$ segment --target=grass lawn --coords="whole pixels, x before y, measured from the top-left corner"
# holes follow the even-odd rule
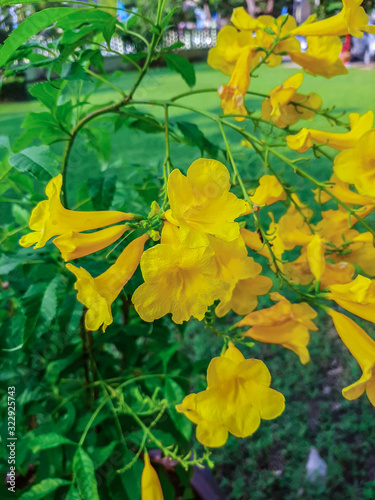
[[[328,329],[326,323],[320,322],[320,332],[313,333],[311,343],[311,363],[303,367],[294,353],[278,346],[257,345],[246,353],[265,360],[272,374],[274,387],[286,396],[287,408],[281,417],[274,421],[264,422],[253,438],[242,440],[230,438],[226,447],[213,451],[213,458],[219,464],[215,474],[231,500],[295,500],[299,499],[350,500],[370,500],[375,498],[375,428],[374,409],[365,396],[351,403],[342,398],[341,389],[358,379],[361,371],[334,331]],[[123,127],[113,136],[108,168],[121,179],[140,184],[141,197],[151,199],[158,193],[157,178],[164,157],[164,137],[160,134],[147,134]],[[347,75],[328,80],[306,75],[300,93],[316,92],[323,97],[324,108],[335,106],[338,111],[358,112],[375,111],[375,72],[352,68]],[[135,95],[136,99],[163,99],[188,90],[179,75],[171,75],[165,68],[157,68],[150,71]],[[69,165],[69,182],[77,192],[89,177],[95,177],[101,166],[95,154],[85,146],[84,140],[80,137],[74,147]],[[13,141],[21,132],[21,125],[27,113],[42,110],[37,103],[31,101],[26,103],[2,104],[0,108],[0,135],[9,135]],[[199,322],[192,322],[184,348],[198,359],[208,359],[217,355],[221,347]],[[244,178],[249,185],[266,171],[255,158],[254,151],[240,147],[240,136],[229,134],[235,155]],[[192,122],[198,126],[209,140],[223,148],[223,142],[215,123],[206,118],[187,111],[171,108],[171,120]],[[266,93],[297,71],[287,65],[272,69],[265,68],[259,78],[252,79],[251,90]],[[327,464],[327,476],[312,484],[306,480],[306,464],[310,448],[315,446]],[[201,156],[198,149],[174,142],[171,146],[172,161],[175,167],[186,170],[192,161]],[[228,77],[200,63],[196,65],[197,88],[217,87],[228,81]],[[204,93],[178,101],[204,111],[219,112],[220,103],[216,93]],[[286,166],[274,163],[285,180],[296,185],[304,201],[312,202],[310,190],[303,179],[293,176]],[[326,179],[330,176],[329,162],[326,158],[314,159],[301,165],[314,175]],[[95,95],[95,103],[107,103],[119,99],[117,94],[104,88]],[[136,75],[129,73],[113,81],[120,89],[129,90]],[[259,109],[260,99],[250,97],[246,100],[249,109]],[[319,117],[314,123],[314,127],[331,127],[325,119]],[[160,108],[150,107],[148,111],[161,118]],[[300,122],[297,127],[308,126],[310,122]],[[62,145],[56,145],[56,150],[61,153]]]

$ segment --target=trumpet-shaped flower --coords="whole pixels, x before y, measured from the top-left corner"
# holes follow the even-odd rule
[[[123,288],[133,275],[140,261],[144,248],[145,243],[149,238],[146,233],[131,242],[123,251],[118,258],[115,263],[102,274],[94,278],[83,268],[78,268],[71,264],[67,264],[67,268],[76,276],[77,280],[74,287],[78,291],[77,298],[88,310],[85,317],[85,325],[88,330],[97,331],[102,325],[103,331],[113,322],[111,310],[111,305],[120,293]]]
[[[144,457],[144,467],[141,478],[141,500],[164,500],[164,498],[160,482],[157,474],[155,470],[151,465],[148,453],[146,450]]]
[[[297,91],[301,85],[303,80],[303,73],[297,73],[286,80],[283,84],[276,87],[271,91],[269,97],[264,100],[262,104],[262,119],[273,122],[277,127],[282,128],[295,124],[300,118],[305,119],[311,119],[316,115],[314,110],[318,110],[322,104],[322,100],[317,94],[313,93],[306,95],[298,94]]]
[[[239,224],[233,220],[249,211],[249,205],[244,201],[239,199],[233,194],[229,192],[230,186],[230,176],[226,167],[216,160],[198,159],[190,166],[185,177],[178,169],[173,170],[169,177],[168,184],[168,193],[171,210],[166,213],[166,218],[172,223],[180,226],[180,234],[181,240],[185,245],[193,247],[198,246],[208,246],[207,233],[229,241],[236,239],[239,235]]]
[[[59,249],[65,262],[69,260],[73,260],[99,251],[109,246],[120,238],[128,228],[126,225],[117,225],[102,230],[91,233],[75,233],[71,231],[60,236],[52,241]]]
[[[283,395],[277,391],[270,388],[271,376],[266,366],[262,361],[254,359],[245,359],[241,352],[231,344],[223,356],[212,359],[207,372],[207,389],[197,394],[191,394],[185,397],[182,404],[176,406],[177,411],[183,414],[197,425],[196,434],[198,441],[202,444],[209,447],[219,447],[224,445],[230,433],[237,437],[243,438],[252,435],[260,425],[261,419],[270,420],[279,416],[285,408],[285,400]]]
[[[354,400],[360,397],[365,391],[372,405],[375,406],[375,341],[360,327],[353,320],[342,314],[331,309],[329,313],[333,320],[336,329],[341,339],[360,366],[362,370],[362,375],[358,381],[343,389],[342,393],[345,398],[349,400]]]
[[[215,271],[214,260],[214,250],[208,246],[189,248],[182,244],[180,239],[181,231],[167,222],[162,231],[161,243],[144,252],[141,261],[141,270],[145,282],[134,292],[132,300],[136,310],[143,320],[150,322],[172,312],[172,320],[178,324],[188,320],[192,316],[202,321],[209,306],[213,304],[215,300],[227,300],[229,293],[229,285],[214,276]]]
[[[312,321],[318,314],[306,303],[293,304],[276,292],[270,293],[271,299],[279,302],[269,308],[252,312],[235,325],[238,327],[247,326],[252,326],[244,335],[250,337],[255,340],[265,343],[279,344],[286,348],[291,350],[297,354],[302,364],[306,364],[311,359],[307,347],[310,339],[309,330],[316,331],[317,327]]]
[[[339,56],[340,56],[342,45],[340,37],[328,36],[315,37],[311,36],[307,38],[308,47],[305,53],[298,51],[290,51],[289,54],[293,62],[294,62],[300,66],[308,73],[315,75],[320,75],[326,78],[330,78],[339,75],[347,74],[348,71]]]
[[[347,284],[333,285],[329,287],[330,291],[329,298],[333,300],[342,307],[348,311],[362,318],[375,323],[375,280],[372,280],[361,275],[358,275],[353,281]]]
[[[367,132],[372,129],[374,121],[374,115],[372,111],[369,111],[362,116],[358,113],[353,113],[349,114],[350,127],[351,131],[344,133],[336,133],[304,128],[296,135],[290,135],[286,137],[287,144],[292,149],[301,153],[305,152],[316,144],[323,144],[341,151],[355,147],[359,139]]]
[[[354,147],[343,151],[335,157],[334,164],[334,171],[338,178],[343,181],[350,184],[354,184],[358,192],[363,195],[375,198],[375,128],[363,134]]]
[[[294,35],[309,36],[343,36],[349,34],[358,38],[362,38],[364,32],[375,34],[375,26],[368,25],[369,19],[361,5],[363,0],[343,0],[343,7],[340,13],[331,17],[320,21],[309,23],[304,23],[292,32]]]
[[[40,248],[44,246],[48,240],[54,236],[61,235],[71,232],[78,233],[84,231],[100,228],[121,222],[127,220],[132,220],[135,215],[116,211],[88,211],[84,212],[68,210],[63,207],[60,200],[60,195],[62,184],[62,175],[60,174],[47,183],[46,192],[48,199],[41,202],[33,209],[29,223],[29,227],[33,232],[22,237],[20,241],[21,246],[28,247],[35,244],[35,248]]]
[[[234,71],[240,57],[242,53],[250,48],[255,49],[255,42],[251,33],[237,31],[233,26],[225,26],[218,34],[216,47],[209,50],[207,64],[214,69],[217,69],[230,76]]]
[[[230,114],[241,115],[247,116],[247,111],[244,102],[245,96],[250,84],[250,72],[253,56],[253,52],[252,48],[246,48],[241,52],[230,80],[228,84],[224,84],[218,88],[218,94],[221,100],[221,106],[224,114],[226,115]],[[246,119],[236,115],[235,120],[238,121],[242,121]]]
[[[218,317],[222,317],[232,309],[236,314],[243,315],[248,313],[254,310],[259,302],[257,296],[267,294],[273,284],[271,279],[260,275],[262,268],[260,264],[256,263],[252,257],[248,257],[244,241],[241,236],[232,242],[227,242],[210,236],[210,244],[215,253],[215,277],[229,284],[230,288],[229,290],[230,294],[229,298],[220,302],[216,308],[215,312]]]
[[[264,205],[268,206],[280,200],[285,200],[287,197],[282,185],[281,185],[276,176],[270,175],[263,175],[259,180],[259,185],[255,191],[253,195],[250,196],[252,203],[256,205]]]
[[[374,208],[375,201],[374,198],[363,196],[351,190],[349,184],[342,181],[333,173],[326,188],[336,197],[341,201],[346,204],[351,205],[358,205],[363,206],[363,209],[366,213],[366,215],[371,212]],[[318,189],[314,190],[316,203],[323,204],[333,199],[328,193],[327,193]]]

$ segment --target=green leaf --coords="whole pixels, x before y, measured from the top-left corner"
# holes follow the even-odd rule
[[[21,152],[13,155],[9,158],[9,163],[21,172],[26,172],[33,176],[40,181],[47,181],[59,174],[59,164],[56,156],[48,146],[43,145],[41,146],[35,146],[25,149]]]
[[[3,254],[0,258],[0,275],[5,275],[9,273],[14,270],[17,266],[24,264],[28,260],[32,260],[36,257],[35,252],[31,253],[25,253],[21,251],[17,253],[10,256]]]
[[[62,288],[63,284],[63,279],[61,275],[56,275],[54,279],[50,282],[45,291],[41,305],[40,311],[42,316],[45,321],[45,326],[47,329],[55,317],[57,312],[57,292]]]
[[[108,446],[100,447],[93,447],[92,452],[88,451],[93,461],[95,469],[97,469],[102,465],[109,459],[112,454],[113,451],[119,442],[117,441],[112,441],[112,442],[107,445]]]
[[[24,43],[31,38],[31,37],[55,22],[71,13],[71,8],[61,7],[56,8],[50,8],[42,10],[27,18],[15,29],[5,41],[0,51],[0,69],[4,66],[13,53]],[[84,9],[77,9],[77,13],[82,10]]]
[[[19,500],[36,500],[50,498],[49,494],[53,493],[54,491],[62,486],[65,486],[71,484],[71,482],[65,479],[51,478],[42,480],[40,483],[33,486],[26,492],[22,494],[19,498]]]
[[[115,17],[111,17],[104,25],[103,30],[103,36],[108,46],[110,45],[110,42],[115,30],[116,26],[117,19]]]
[[[88,179],[87,183],[94,207],[97,210],[108,210],[112,203],[114,196],[116,188],[116,176],[107,174],[97,178]]]
[[[178,7],[175,7],[169,12],[163,20],[161,25],[163,29],[164,28],[169,24],[169,23],[174,14],[180,10],[182,8]]]
[[[95,477],[95,472],[94,465],[89,455],[85,452],[81,446],[79,446],[74,456],[73,461],[73,470],[80,495],[86,500],[100,500],[99,497],[96,478]]]
[[[36,436],[29,442],[29,447],[34,454],[42,450],[51,449],[64,444],[77,445],[73,441],[61,435],[52,432],[47,434]]]
[[[62,138],[67,138],[66,134],[60,127],[58,123],[52,115],[48,112],[44,112],[40,113],[29,113],[26,117],[22,125],[25,130],[21,136],[17,138],[13,146],[13,151],[16,153],[27,147],[34,139],[38,139],[45,144],[50,144]]]
[[[190,440],[192,432],[192,423],[182,414],[178,413],[173,406],[168,408],[168,412],[176,428],[184,438],[188,441]],[[181,387],[174,380],[170,378],[166,378],[165,382],[165,386],[164,390],[165,396],[170,404],[176,404],[181,403],[185,396],[185,393]]]
[[[40,314],[40,309],[43,299],[44,294],[46,289],[46,283],[35,283],[30,286],[25,294],[22,299],[22,303],[26,317],[26,321],[25,325],[23,342],[26,343],[34,331]]]
[[[180,74],[188,85],[189,87],[193,87],[196,82],[195,70],[193,65],[185,58],[177,54],[171,53],[164,53],[163,56],[166,62],[169,69],[174,71]]]
[[[30,216],[30,212],[24,208],[23,208],[19,205],[15,204],[13,205],[12,206],[12,214],[15,220],[20,226],[27,225],[28,225],[29,220]]]
[[[114,16],[100,9],[75,9],[69,8],[69,14],[60,20],[56,23],[56,27],[61,29],[65,31],[72,30],[78,28],[84,24],[90,24],[97,29],[102,29],[104,23]]]
[[[62,90],[67,82],[61,79],[62,80],[54,80],[50,82],[45,82],[37,83],[29,89],[29,93],[48,108],[52,110],[56,106],[57,102]]]
[[[72,484],[65,498],[65,500],[82,500],[80,496],[75,488],[73,484]]]

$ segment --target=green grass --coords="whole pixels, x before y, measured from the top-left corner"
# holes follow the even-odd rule
[[[111,156],[107,166],[121,179],[129,179],[129,169],[137,176],[139,182],[147,184],[156,174],[160,168],[164,153],[164,139],[162,134],[148,134],[123,127],[112,137]],[[348,76],[341,76],[328,80],[323,78],[306,75],[300,91],[304,93],[315,91],[323,97],[324,108],[335,106],[338,111],[355,111],[364,112],[370,109],[375,110],[375,94],[373,88],[374,72],[350,68]],[[147,75],[135,95],[135,99],[165,99],[188,90],[187,86],[178,74],[172,74],[165,68],[154,68]],[[94,177],[102,167],[93,151],[88,148],[80,136],[73,149],[69,166],[69,185],[76,188],[71,198],[74,202],[77,198],[77,191],[81,185],[82,178]],[[34,100],[26,103],[16,103],[2,104],[0,111],[0,134],[9,135],[12,141],[20,135],[22,123],[27,113],[43,110]],[[253,152],[241,148],[239,134],[228,132],[240,168],[251,187],[253,181],[265,172],[259,162],[254,161]],[[175,121],[186,121],[196,124],[214,144],[223,147],[223,141],[216,124],[204,116],[176,108],[170,108],[171,119]],[[252,78],[250,89],[256,92],[268,92],[298,70],[284,65],[272,69],[265,67],[258,78]],[[204,63],[200,63],[196,65],[197,80],[196,89],[211,87],[216,88],[228,81],[228,77],[210,68]],[[216,92],[195,95],[182,99],[179,103],[188,105],[202,111],[220,112],[220,102]],[[185,171],[193,160],[201,156],[199,149],[172,142],[171,149],[173,165]],[[105,104],[119,100],[119,95],[109,87],[103,85],[91,100],[95,104]],[[137,73],[129,72],[111,81],[125,91],[130,89]],[[285,167],[280,167],[286,181],[297,182],[299,187],[308,189],[301,179],[293,178]],[[248,96],[247,107],[251,110],[260,108],[261,99]],[[316,164],[315,172],[319,177],[327,171],[327,162],[323,159]],[[162,119],[162,111],[159,107],[148,106],[142,108]],[[318,116],[313,126],[330,129],[330,123]],[[310,122],[301,120],[296,126],[308,126]],[[62,154],[62,144],[54,146],[58,153]]]

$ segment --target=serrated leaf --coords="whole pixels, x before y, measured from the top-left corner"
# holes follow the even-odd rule
[[[52,115],[48,112],[44,112],[40,113],[29,113],[26,117],[21,127],[26,130],[16,140],[13,145],[13,150],[16,154],[25,148],[36,138],[45,144],[50,144],[60,139],[67,137],[60,127],[58,123]]]
[[[73,461],[73,470],[78,488],[79,494],[86,500],[100,500],[99,497],[96,478],[95,477],[95,472],[94,465],[89,455],[85,452],[81,446],[79,446],[74,456]]]
[[[168,407],[168,412],[176,428],[184,438],[188,441],[190,440],[192,432],[192,423],[184,415],[177,412],[174,406]],[[182,402],[185,396],[185,393],[179,384],[178,384],[171,378],[167,377],[165,381],[164,393],[169,403],[177,404]]]
[[[48,108],[53,109],[56,105],[58,99],[61,94],[62,89],[63,89],[67,82],[61,79],[62,80],[54,80],[50,82],[43,82],[34,84],[29,90],[29,93]]]
[[[110,207],[113,200],[116,188],[116,176],[108,174],[98,178],[89,179],[87,183],[94,207],[97,210],[108,210]]]
[[[22,152],[10,156],[9,163],[17,170],[21,172],[26,172],[33,176],[37,179],[43,181],[47,181],[59,174],[59,164],[56,156],[49,147],[44,145],[42,146],[35,146],[24,149]]]
[[[61,7],[51,8],[42,10],[27,18],[15,29],[5,41],[0,50],[0,67],[3,67],[14,52],[25,42],[48,26],[71,13],[71,8]],[[78,13],[81,9],[77,9]]]
[[[164,53],[163,56],[166,62],[169,69],[178,73],[179,73],[188,85],[189,87],[193,87],[196,82],[195,70],[193,65],[185,58],[177,54],[171,53]]]
[[[49,495],[62,486],[65,486],[71,484],[71,482],[65,479],[51,478],[42,480],[40,483],[33,486],[26,492],[22,494],[19,498],[19,500],[36,500],[50,498]]]
[[[34,437],[29,443],[29,447],[34,454],[40,451],[49,449],[54,448],[63,444],[75,445],[78,443],[75,443],[69,439],[63,436],[56,433],[50,433],[46,434],[40,435]]]

